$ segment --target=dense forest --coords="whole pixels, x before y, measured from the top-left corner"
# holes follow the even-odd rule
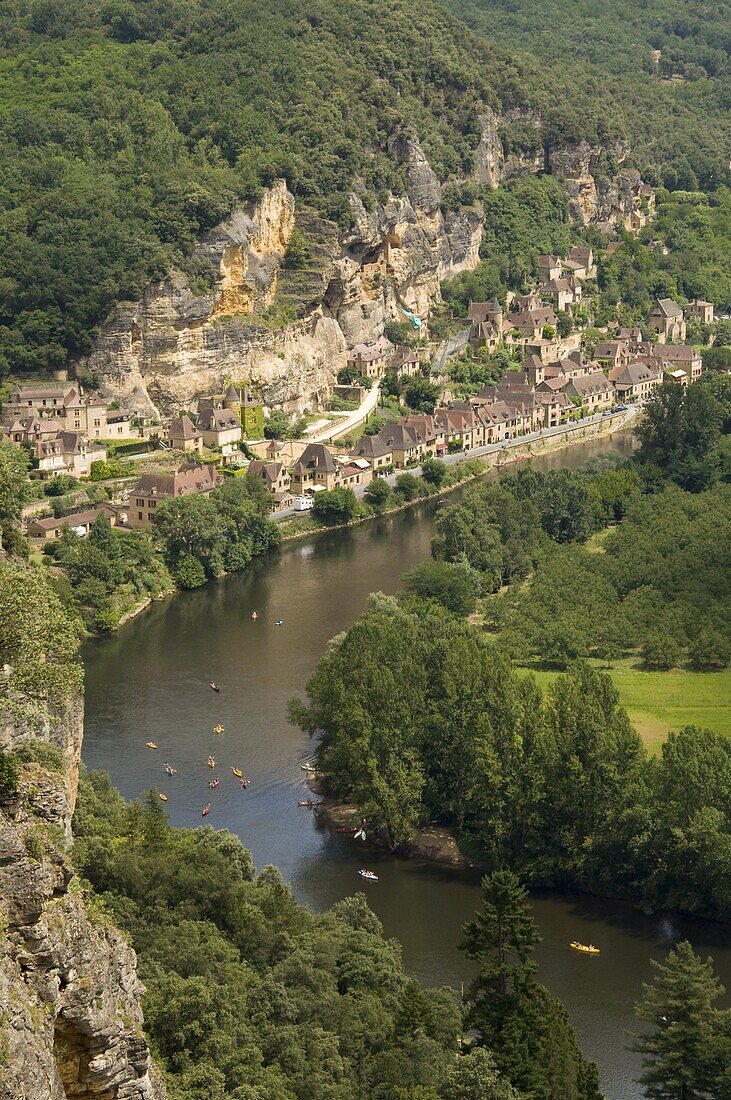
[[[214,271],[188,261],[199,234],[223,218],[236,200],[255,197],[276,178],[285,177],[296,196],[343,226],[351,219],[348,194],[355,185],[368,207],[391,192],[403,192],[403,168],[393,159],[392,138],[403,133],[417,134],[440,179],[460,182],[468,176],[479,135],[478,114],[485,110],[529,109],[541,113],[540,129],[513,121],[503,136],[508,148],[535,145],[587,140],[607,144],[621,136],[637,147],[637,162],[648,177],[669,186],[713,191],[728,178],[723,117],[724,45],[729,34],[708,14],[669,31],[705,70],[682,88],[666,87],[637,63],[635,48],[613,50],[617,79],[574,60],[546,68],[537,40],[524,33],[513,42],[488,5],[468,17],[479,33],[435,3],[356,1],[344,8],[330,0],[288,0],[264,19],[250,0],[42,0],[19,0],[0,11],[0,208],[4,214],[0,240],[0,373],[49,370],[89,351],[96,327],[118,300],[139,296],[147,280],[181,264],[202,288],[213,285]],[[574,8],[551,13],[557,41],[565,48],[567,26],[575,24]],[[623,43],[621,19],[602,14],[607,33]],[[514,4],[508,19],[519,25]],[[639,22],[652,26],[652,11]]]

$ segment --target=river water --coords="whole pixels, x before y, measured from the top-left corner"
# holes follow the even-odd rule
[[[307,736],[286,722],[286,701],[299,694],[330,638],[351,624],[363,610],[370,591],[396,592],[402,573],[428,556],[436,505],[426,501],[406,511],[348,530],[325,533],[283,546],[281,553],[219,583],[155,604],[108,639],[93,640],[86,645],[86,729],[83,756],[88,767],[106,769],[124,796],[132,799],[154,785],[169,794],[167,809],[173,825],[191,827],[201,824],[201,808],[210,800],[212,807],[207,823],[236,832],[252,851],[256,865],[276,864],[300,901],[319,910],[364,887],[388,934],[401,940],[406,969],[429,985],[469,983],[472,968],[457,949],[462,923],[472,915],[480,900],[477,878],[365,850],[356,841],[330,832],[296,802],[308,794],[300,764],[311,750]],[[650,958],[662,958],[674,941],[687,936],[698,950],[712,954],[721,977],[731,987],[731,948],[726,927],[669,916],[645,917],[629,906],[586,897],[549,894],[533,898],[543,942],[537,952],[541,978],[566,1004],[584,1053],[598,1063],[607,1100],[638,1100],[639,1057],[627,1050],[628,1033],[637,1028],[632,1009],[651,973]],[[577,466],[607,449],[631,449],[629,437],[592,442],[535,461],[536,467]],[[573,938],[601,946],[600,957],[583,957],[567,948]],[[378,870],[379,883],[362,883],[355,871],[364,864]],[[241,766],[253,784],[242,792],[230,769]],[[222,777],[220,787],[211,793],[207,785],[213,773]],[[164,776],[165,759],[179,770],[174,778]],[[215,773],[206,766],[209,752],[219,761]],[[157,753],[144,747],[148,739],[160,744]],[[221,684],[220,696],[209,689],[211,679]],[[211,730],[219,722],[226,731],[218,738]]]

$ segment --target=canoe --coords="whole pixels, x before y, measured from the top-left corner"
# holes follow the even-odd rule
[[[213,727],[213,732],[216,734],[222,734],[224,731],[224,727],[223,727],[219,724]]]
[[[243,778],[243,771],[237,768],[233,767],[231,768],[232,772],[235,776],[239,778]]]
[[[159,799],[165,802],[169,801],[168,800],[168,796],[167,795],[163,793],[159,793],[159,796],[158,794]]]
[[[208,783],[210,789],[217,789],[220,784],[220,780],[221,779],[217,778]]]
[[[311,809],[319,806],[323,804],[323,801],[306,800],[298,802],[298,807]]]
[[[571,948],[582,953],[597,955],[600,953],[600,949],[595,947],[592,945],[585,945],[573,940],[570,944]]]
[[[146,742],[146,746],[150,749],[157,750],[158,746],[155,742],[151,741],[147,741],[149,742]]]
[[[214,757],[210,756],[209,755],[208,762],[208,766],[213,769],[216,765],[216,761]]]
[[[310,760],[300,765],[301,770],[311,772],[315,771],[315,766]]]
[[[373,872],[368,870],[360,869],[357,873],[360,877],[368,881],[378,881],[378,876]]]
[[[338,833],[343,834],[353,835],[359,831],[359,827],[341,827],[334,830]]]
[[[210,803],[206,805],[202,811],[202,816],[207,816],[210,812],[211,807]]]

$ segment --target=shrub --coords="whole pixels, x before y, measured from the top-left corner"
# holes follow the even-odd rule
[[[406,502],[414,500],[421,495],[422,487],[422,483],[419,478],[410,473],[403,473],[396,478],[396,493]]]
[[[19,768],[15,759],[7,753],[0,752],[0,802],[10,799],[17,793],[19,784],[20,774]]]
[[[392,497],[392,490],[388,483],[382,478],[376,478],[367,487],[365,491],[364,498],[369,505],[373,508],[376,513],[380,513],[384,511]]]
[[[422,477],[428,484],[437,488],[443,484],[447,474],[447,469],[443,462],[437,459],[429,458],[423,461],[421,465]]]
[[[312,511],[313,517],[328,525],[335,525],[350,522],[357,513],[357,501],[351,488],[338,488],[318,493],[315,497]]]

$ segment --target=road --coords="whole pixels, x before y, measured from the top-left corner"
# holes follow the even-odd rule
[[[625,411],[607,415],[598,413],[571,424],[565,424],[526,434],[515,439],[443,456],[440,459],[447,465],[453,465],[471,458],[475,458],[501,451],[507,452],[518,447],[522,447],[532,442],[563,435],[569,436],[587,425],[604,420],[611,421],[619,421],[614,430],[627,425],[635,418],[639,410],[638,406],[631,405]],[[398,469],[384,478],[392,486],[400,474],[408,472],[417,475],[421,475],[421,467],[411,467],[407,469]],[[280,521],[295,515],[302,515],[307,513],[297,512],[292,509],[287,509],[270,516],[275,521]],[[357,498],[362,498],[368,486],[357,486],[354,491]]]
[[[307,441],[313,443],[330,443],[343,436],[364,422],[377,405],[380,393],[380,381],[376,378],[358,409],[350,413],[343,419],[307,436]]]

